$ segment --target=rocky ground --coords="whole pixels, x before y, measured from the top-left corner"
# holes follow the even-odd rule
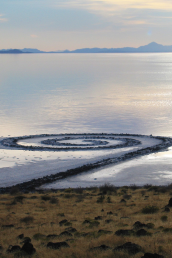
[[[18,188],[12,188],[10,194],[0,194],[0,207],[1,211],[0,216],[0,257],[56,257],[89,258],[87,257],[125,258],[130,257],[143,258],[168,258],[172,257],[171,243],[172,239],[172,185],[160,187],[148,185],[141,187],[134,186],[117,188],[111,185],[104,185],[99,188],[94,188],[82,189],[82,188],[21,193]]]

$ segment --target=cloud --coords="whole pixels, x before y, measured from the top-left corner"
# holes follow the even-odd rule
[[[139,9],[147,9],[164,10],[168,10],[166,11],[172,10],[172,1],[170,0],[147,0],[143,1],[137,0],[90,0],[82,0],[84,1],[78,0],[72,0],[74,1],[68,0],[59,0],[56,6],[65,8],[69,8],[88,9],[97,12],[102,12],[102,14],[106,15],[110,15],[115,11],[125,10],[130,8]]]
[[[38,36],[34,34],[30,35],[32,38],[38,38]]]
[[[144,1],[136,0],[82,0],[84,1],[79,0],[60,0],[55,4],[57,8],[86,10],[89,12],[98,16],[102,16],[107,22],[108,27],[116,25],[116,28],[128,26],[134,26],[141,25],[139,26],[152,25],[150,26],[159,24],[162,26],[167,24],[171,20],[172,14],[172,0],[146,0]]]
[[[5,15],[1,14],[0,15],[0,22],[7,22],[8,20],[9,19],[2,17]]]

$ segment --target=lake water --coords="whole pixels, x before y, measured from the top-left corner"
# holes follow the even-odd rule
[[[130,133],[167,136],[172,136],[172,53],[157,54],[42,54],[0,55],[0,137],[50,133]],[[1,150],[0,155],[0,173],[7,173],[5,169],[25,164],[25,154],[18,151],[11,152],[6,150]],[[166,184],[171,175],[171,156],[168,151],[168,169],[165,168],[169,176],[166,176]],[[160,164],[164,163],[164,154],[159,156]],[[29,154],[33,157],[28,162],[36,163],[34,156],[36,154]],[[45,160],[45,155],[39,154],[37,158]],[[138,166],[144,167],[145,161]],[[134,177],[131,183],[135,182]]]

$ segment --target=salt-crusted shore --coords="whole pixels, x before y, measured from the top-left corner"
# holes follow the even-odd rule
[[[0,193],[9,192],[14,185],[18,187],[22,191],[31,191],[41,186],[60,180],[93,170],[94,169],[99,169],[103,167],[114,165],[145,155],[164,150],[171,146],[172,146],[172,138],[167,137],[139,135],[133,134],[61,134],[55,135],[57,134],[49,135],[45,134],[43,135],[26,136],[18,137],[13,137],[2,139],[1,144],[2,148],[18,150],[42,151],[57,152],[62,151],[60,152],[82,151],[84,156],[84,151],[88,150],[92,152],[102,150],[114,150],[117,152],[111,152],[104,156],[102,155],[96,157],[89,160],[76,160],[75,164],[71,162],[71,167],[70,164],[70,160],[60,168],[54,161],[54,168],[53,173],[49,174],[49,171],[42,173],[38,178],[34,173],[23,175],[21,179],[24,182],[15,183],[8,186],[8,179],[7,182],[7,187],[0,187]],[[87,141],[83,144],[71,144],[71,139],[76,140],[81,139]],[[70,141],[63,146],[60,142],[64,141]],[[113,144],[112,141],[117,142],[117,144]],[[26,140],[26,144],[22,143]],[[100,143],[104,141],[104,145]],[[44,145],[42,147],[42,140]],[[99,146],[95,145],[99,143]]]

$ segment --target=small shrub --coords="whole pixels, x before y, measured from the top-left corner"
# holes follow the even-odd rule
[[[161,221],[164,222],[166,222],[168,218],[168,217],[164,215],[164,216],[161,217]]]
[[[107,203],[111,203],[112,202],[110,196],[108,196],[107,199]]]
[[[74,192],[78,194],[82,194],[83,192],[83,188],[79,187],[80,188],[76,188],[75,187]]]
[[[148,189],[153,186],[151,184],[147,184],[143,186],[145,189]]]
[[[67,221],[68,222],[64,223],[64,227],[65,226],[71,227],[72,225],[72,223]]]
[[[158,186],[152,186],[147,190],[149,191],[153,191],[158,192],[159,188]]]
[[[148,229],[152,229],[156,226],[152,223],[147,223],[146,226]]]
[[[69,193],[73,192],[73,189],[71,188],[67,188],[69,189],[65,189],[64,192]]]
[[[107,183],[99,187],[100,193],[101,191],[104,195],[105,194],[113,192],[116,193],[116,187],[114,185]]]
[[[74,196],[70,194],[66,194],[65,193],[64,198],[68,199],[73,197]]]
[[[25,198],[27,198],[21,195],[20,196],[16,196],[14,199],[14,201],[21,203],[23,203],[23,199]]]
[[[130,189],[134,191],[138,189],[139,187],[134,184],[130,186]]]
[[[58,213],[57,215],[61,217],[64,217],[65,216],[64,213]]]
[[[104,195],[101,195],[99,198],[98,196],[97,203],[102,203],[104,201],[105,197]]]
[[[51,197],[50,202],[52,204],[58,204],[58,202],[59,202],[57,198],[53,197]]]
[[[142,213],[145,214],[152,214],[158,212],[159,208],[156,206],[146,206],[146,207],[142,209]]]
[[[20,222],[27,224],[29,224],[33,222],[34,220],[35,219],[31,216],[27,216],[25,217],[21,219],[20,218]]]
[[[51,199],[51,197],[47,195],[45,195],[41,196],[41,198],[42,200],[47,201]]]
[[[39,241],[37,240],[41,240],[45,238],[46,236],[40,233],[37,233],[33,235],[33,239]]]
[[[15,186],[11,188],[10,193],[12,195],[18,194],[20,191],[18,187],[16,186]]]

